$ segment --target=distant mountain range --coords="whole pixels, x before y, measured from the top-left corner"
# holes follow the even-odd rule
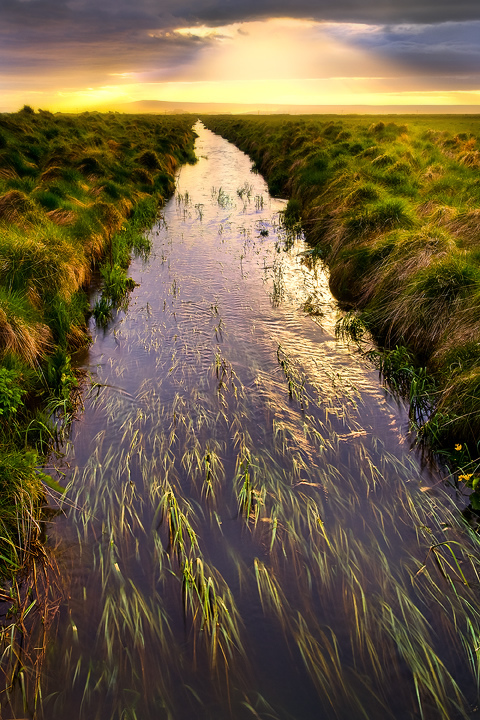
[[[473,114],[480,114],[480,105],[463,105],[459,106],[429,105],[307,105],[254,104],[175,102],[148,100],[143,100],[111,106],[96,107],[97,110],[106,111],[112,110],[124,113],[146,113],[169,114],[187,113],[200,114],[345,114]]]

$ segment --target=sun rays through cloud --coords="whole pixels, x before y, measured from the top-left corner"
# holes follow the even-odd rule
[[[347,0],[340,0],[335,9],[284,0],[273,15],[269,0],[218,5],[210,2],[173,6],[164,0],[156,10],[150,0],[139,0],[134,7],[125,1],[106,0],[100,8],[91,0],[29,0],[7,0],[0,13],[1,110],[14,110],[26,103],[55,110],[78,111],[96,107],[118,109],[129,103],[150,100],[178,103],[239,103],[249,105],[443,105],[480,104],[480,11],[462,6],[455,15],[442,4],[430,9],[424,3],[422,13],[413,5],[391,5],[389,11],[381,3],[375,16],[373,4],[360,10]]]

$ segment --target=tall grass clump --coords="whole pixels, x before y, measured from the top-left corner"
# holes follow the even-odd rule
[[[175,171],[182,162],[194,162],[192,120],[186,117],[128,116],[94,113],[72,116],[33,110],[27,106],[17,113],[0,115],[0,464],[5,470],[0,518],[4,523],[3,565],[6,569],[19,567],[31,533],[19,538],[18,527],[32,528],[43,486],[35,467],[42,462],[42,455],[60,436],[77,409],[79,384],[71,354],[89,342],[86,320],[89,314],[88,289],[92,274],[99,271],[103,282],[103,307],[94,314],[105,321],[134,285],[126,273],[132,252],[146,254],[150,248],[144,232],[154,221],[160,204],[173,189]]]

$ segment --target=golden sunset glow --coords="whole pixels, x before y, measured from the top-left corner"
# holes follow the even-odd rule
[[[64,111],[81,111],[92,108],[123,109],[129,104],[147,100],[174,103],[199,103],[236,104],[266,109],[270,106],[305,106],[402,105],[447,106],[480,104],[479,50],[472,40],[476,23],[406,24],[388,26],[380,22],[325,21],[304,17],[264,18],[222,23],[168,24],[153,16],[148,23],[140,14],[136,27],[129,28],[126,14],[125,28],[91,36],[70,25],[66,28],[73,38],[71,42],[53,27],[37,38],[32,28],[26,33],[24,46],[14,43],[9,56],[10,70],[0,82],[1,94],[0,109],[16,109],[24,104]],[[37,1],[26,2],[12,1],[25,11]],[[36,37],[37,43],[27,42],[29,35]]]
[[[113,108],[116,103],[140,101],[147,96],[154,99],[180,103],[185,102],[203,103],[207,97],[210,102],[268,105],[382,105],[439,105],[480,104],[480,91],[470,93],[410,91],[391,93],[374,91],[376,80],[368,78],[331,78],[324,80],[284,80],[270,81],[262,80],[185,82],[144,85],[144,84],[129,85],[122,88],[113,86],[60,93],[56,103],[56,109],[67,111],[85,110],[89,107],[111,103]],[[371,85],[373,90],[367,91],[365,85]]]

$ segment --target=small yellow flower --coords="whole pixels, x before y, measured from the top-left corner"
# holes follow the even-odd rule
[[[459,478],[457,478],[461,481],[468,482],[473,475],[473,473],[468,473],[470,474],[459,475]]]
[[[455,449],[456,451],[460,451],[462,449],[462,445],[457,443],[456,445],[455,443]]]

